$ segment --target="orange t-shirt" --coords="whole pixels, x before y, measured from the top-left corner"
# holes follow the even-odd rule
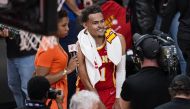
[[[51,43],[53,42],[49,43],[54,45],[48,46],[47,42],[49,38],[45,37],[44,37],[37,52],[35,60],[35,66],[40,66],[50,68],[49,74],[55,74],[63,70],[67,67],[68,60],[68,56],[66,52],[64,50],[58,43],[53,43],[55,44]],[[67,81],[67,76],[64,76],[63,78],[55,83],[51,84],[51,87],[62,90],[64,94],[63,104],[62,104],[64,109],[67,109],[67,98],[68,94]],[[57,105],[54,99],[51,106],[51,109],[58,109]],[[43,47],[45,46],[46,48]]]

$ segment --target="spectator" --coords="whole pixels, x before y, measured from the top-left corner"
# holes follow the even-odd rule
[[[177,75],[173,80],[171,84],[170,83],[169,91],[172,98],[173,99],[169,102],[161,105],[154,109],[189,109],[190,107],[190,77],[189,77],[185,75]]]
[[[83,90],[81,91],[80,91],[76,93],[72,96],[70,105],[70,109],[99,109],[99,103],[101,102],[98,95],[95,93],[91,91]]]
[[[182,74],[186,74],[186,62],[184,58],[180,48],[179,47],[178,43],[177,42],[177,35],[179,23],[178,19],[179,19],[180,14],[178,11],[177,13],[172,20],[172,21],[170,29],[171,37],[174,39],[176,48],[177,49],[177,53],[180,65],[181,72]]]
[[[132,34],[136,33],[143,34],[151,34],[155,27],[156,26],[160,25],[161,24],[156,25],[157,21],[157,17],[161,12],[162,11],[161,4],[166,0],[147,0],[149,1],[145,0],[129,0],[128,6],[129,10],[130,17],[132,26]]]
[[[27,97],[28,96],[27,91],[27,83],[30,78],[31,78],[34,71],[35,70],[34,65],[34,55],[36,54],[36,50],[32,49],[28,50],[20,50],[20,47],[19,42],[21,41],[20,34],[10,34],[9,30],[5,28],[5,29],[0,32],[0,37],[4,37],[6,39],[7,59],[7,71],[8,81],[8,85],[13,94],[14,98],[16,102],[17,107],[21,107],[24,106],[24,101]],[[21,30],[12,29],[15,31],[19,32]]]
[[[112,109],[112,107],[116,109],[120,109],[119,102],[121,87],[125,78],[125,57],[126,45],[124,37],[117,33],[116,33],[110,29],[106,29],[103,16],[101,9],[97,5],[93,5],[86,8],[82,11],[81,21],[85,29],[81,30],[78,36],[79,50],[78,49],[79,69],[78,67],[79,74],[79,78],[77,86],[78,86],[78,90],[86,89],[92,91],[97,92],[100,97],[101,100],[106,107],[108,109]]]
[[[58,13],[58,29],[55,35],[56,36],[48,37],[43,37],[42,42],[40,45],[40,46],[36,55],[35,63],[36,69],[36,75],[38,75],[45,76],[48,80],[53,88],[57,89],[61,89],[64,93],[65,96],[62,102],[64,103],[62,104],[64,109],[67,109],[67,98],[68,94],[67,81],[67,74],[69,74],[74,71],[78,63],[78,60],[76,56],[72,57],[68,63],[68,56],[64,49],[60,46],[59,42],[59,38],[63,38],[67,35],[69,30],[68,26],[69,20],[66,11],[62,10]],[[57,105],[54,99],[51,106],[51,109],[57,109]],[[54,43],[54,45],[45,47],[43,46],[48,44],[48,39],[50,39],[53,41],[50,43]]]
[[[158,40],[152,36],[151,36],[147,34],[142,36],[141,35],[137,35],[139,37],[135,37],[136,35],[134,36],[134,43],[136,51],[137,49],[137,54],[140,56],[141,60],[141,69],[135,74],[128,77],[125,81],[122,87],[120,104],[122,109],[151,109],[170,100],[169,91],[168,93],[169,80],[165,73],[166,72],[163,72],[159,66],[158,61],[159,54],[160,50],[160,46]]]
[[[170,29],[171,22],[174,17],[174,16],[179,10],[180,15],[179,20],[179,24],[178,28],[177,39],[179,47],[181,50],[184,58],[187,63],[186,68],[186,74],[190,76],[190,44],[190,36],[189,38],[190,32],[190,13],[190,1],[188,0],[180,0],[182,1],[176,0],[168,0],[168,2],[165,10],[164,11],[163,15],[163,19],[161,27],[161,30],[167,33],[169,32],[169,27]]]
[[[82,15],[81,14],[81,11],[78,7],[75,1],[76,0],[65,0],[65,2],[72,11],[78,16]],[[58,0],[58,1],[59,1],[60,0]]]

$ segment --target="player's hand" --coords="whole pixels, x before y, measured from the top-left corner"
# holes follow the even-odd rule
[[[115,102],[112,107],[112,109],[121,109],[119,102],[119,98],[116,98]]]
[[[100,102],[99,107],[99,109],[107,109],[105,105],[104,106],[103,102]]]

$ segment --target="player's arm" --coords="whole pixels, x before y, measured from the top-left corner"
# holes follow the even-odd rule
[[[117,35],[118,35],[121,42],[122,50],[122,55],[126,55],[126,42],[124,36],[121,34],[117,33]]]
[[[120,34],[118,34],[119,37],[121,42],[122,50],[122,56],[121,60],[117,66],[116,73],[116,98],[120,98],[120,96],[122,85],[125,80],[126,70],[125,66],[126,64],[126,43],[124,37]]]
[[[130,102],[128,101],[126,101],[121,98],[120,101],[120,103],[121,109],[131,109],[130,106]]]
[[[115,106],[112,108],[116,109],[120,109],[119,102],[119,101],[122,85],[125,79],[126,71],[125,67],[126,63],[126,52],[125,54],[126,50],[126,43],[124,37],[120,34],[117,33],[117,35],[118,35],[121,42],[122,50],[122,57],[120,62],[117,66],[116,73],[116,100],[113,106]]]
[[[93,87],[88,76],[86,68],[85,59],[84,55],[83,54],[79,45],[78,43],[78,49],[77,56],[79,63],[78,69],[79,73],[79,76],[81,81],[85,88],[86,89],[91,91],[95,91],[97,93],[95,88],[93,88]]]

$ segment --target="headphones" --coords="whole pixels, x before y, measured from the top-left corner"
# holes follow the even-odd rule
[[[153,35],[148,34],[142,35],[141,35],[137,33],[136,32],[133,36],[133,38],[135,50],[137,54],[140,58],[141,59],[143,59],[145,57],[149,59],[153,59],[157,58],[158,55],[160,50],[160,45],[157,37]],[[150,46],[154,48],[151,49],[145,48],[143,48],[143,44],[144,45],[146,44],[142,42],[146,41],[144,40],[150,39],[151,38],[153,42],[154,40],[154,43],[150,43],[149,47]],[[158,45],[153,45],[156,44]]]

